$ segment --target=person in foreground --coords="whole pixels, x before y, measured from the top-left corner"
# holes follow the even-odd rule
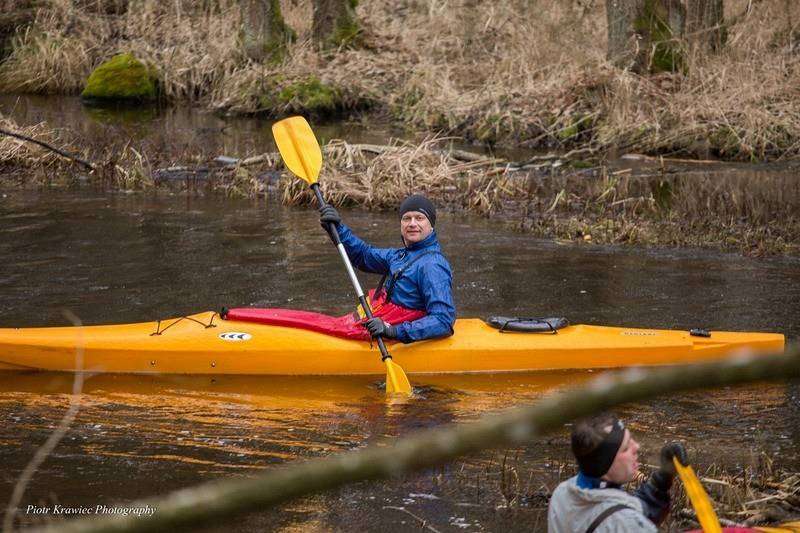
[[[623,485],[633,480],[639,469],[638,455],[639,445],[617,417],[609,413],[576,423],[572,433],[572,450],[579,467],[578,475],[559,484],[552,496],[548,511],[548,531],[552,533],[653,532],[657,531],[657,527],[667,516],[670,505],[670,490],[676,473],[673,462],[675,456],[682,465],[688,465],[686,451],[680,443],[671,443],[664,446],[660,454],[660,468],[632,494],[622,489]]]
[[[374,317],[364,324],[372,337],[380,336],[406,343],[452,335],[456,315],[452,294],[452,274],[450,265],[441,250],[434,228],[436,221],[436,211],[434,205],[423,195],[412,195],[405,199],[399,207],[400,231],[403,243],[403,248],[378,248],[370,245],[359,238],[343,223],[336,209],[329,205],[320,208],[320,220],[324,227],[333,223],[353,265],[362,271],[385,275],[371,299]]]

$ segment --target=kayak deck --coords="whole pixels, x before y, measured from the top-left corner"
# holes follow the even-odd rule
[[[0,329],[0,370],[30,369],[56,371],[82,371],[112,373],[324,375],[382,374],[385,370],[376,347],[365,341],[348,340],[306,330],[231,320],[220,320],[216,313],[209,311],[194,315],[155,322],[101,326]],[[567,326],[555,334],[541,333],[500,332],[478,319],[458,319],[452,337],[409,344],[390,343],[389,350],[407,373],[457,373],[527,371],[602,368],[678,364],[723,358],[737,349],[774,353],[784,348],[784,335],[772,333],[711,332],[710,337],[697,337],[683,331],[579,325]]]

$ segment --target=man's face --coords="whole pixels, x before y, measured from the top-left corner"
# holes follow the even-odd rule
[[[602,478],[606,480],[618,484],[622,484],[632,481],[639,468],[638,453],[640,446],[632,437],[629,431],[626,428],[622,443],[609,470]]]
[[[426,215],[418,211],[410,211],[403,214],[400,224],[401,234],[407,246],[423,240],[429,236],[433,229]]]

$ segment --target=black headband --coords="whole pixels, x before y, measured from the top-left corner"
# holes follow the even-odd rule
[[[606,474],[612,465],[617,454],[624,439],[625,431],[624,424],[619,420],[615,418],[612,424],[612,429],[598,446],[589,453],[581,457],[576,457],[580,470],[589,477],[599,478]]]

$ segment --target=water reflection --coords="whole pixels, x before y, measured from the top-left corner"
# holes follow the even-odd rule
[[[385,402],[378,383],[369,377],[175,376],[94,375],[85,381],[80,412],[68,435],[28,489],[24,504],[111,505],[221,477],[247,476],[283,463],[350,450],[396,438],[415,430],[476,417],[511,406],[535,401],[543,395],[586,382],[594,373],[551,372],[547,373],[416,377],[416,397],[398,404]],[[569,463],[565,431],[518,449],[487,452],[417,475],[380,483],[363,483],[247,517],[224,530],[345,531],[354,525],[361,530],[411,530],[415,525],[407,510],[439,527],[469,524],[476,528],[524,531],[543,521],[546,501],[537,499],[543,485],[554,484],[554,463]],[[755,384],[744,388],[699,392],[628,406],[619,410],[642,442],[645,462],[655,463],[658,450],[665,440],[678,439],[688,442],[694,462],[735,468],[756,463],[764,453],[788,467],[797,463],[797,418],[787,418],[787,387]],[[19,472],[37,444],[44,440],[68,405],[73,376],[61,373],[0,372],[0,411],[9,423],[0,428],[0,455],[7,472]],[[515,476],[510,492],[533,500],[498,512],[502,499],[503,476]],[[1,494],[10,494],[12,476],[0,482]],[[22,515],[22,524],[35,523],[34,517]]]

